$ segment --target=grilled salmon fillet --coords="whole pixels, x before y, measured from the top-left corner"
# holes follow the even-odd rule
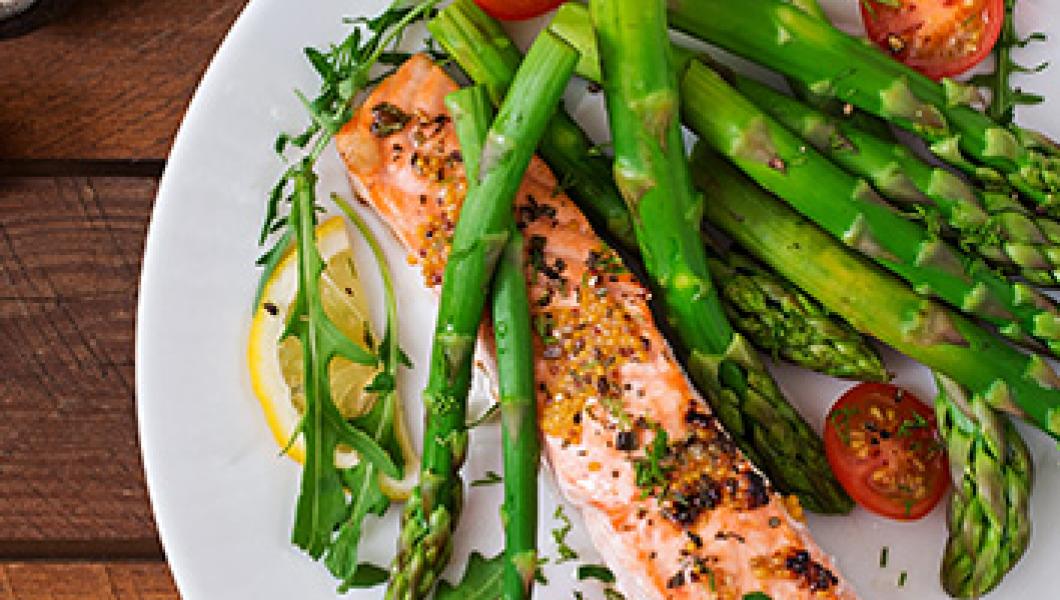
[[[619,588],[632,599],[741,599],[746,593],[762,592],[777,600],[857,597],[801,523],[797,500],[780,496],[738,450],[687,379],[649,312],[649,293],[596,234],[541,159],[532,160],[515,201],[515,217],[527,240],[527,276],[535,328],[535,370],[543,448],[563,494],[580,509],[593,541],[618,579]],[[439,287],[466,185],[458,143],[443,101],[458,85],[425,56],[415,56],[378,86],[335,139],[359,197],[377,211],[407,248],[409,262],[420,265],[427,287]]]

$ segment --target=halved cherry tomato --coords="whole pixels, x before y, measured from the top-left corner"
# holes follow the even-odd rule
[[[547,12],[562,4],[564,0],[474,0],[478,5],[486,12],[495,18],[503,20],[523,20],[538,16]]]
[[[979,63],[988,55],[998,39],[1004,20],[1004,0],[862,0],[859,5],[869,38],[899,60],[934,79],[953,76],[964,72]]]
[[[927,514],[939,501],[949,485],[948,461],[938,435],[933,411],[910,393],[891,384],[863,383],[848,390],[833,406],[827,418],[824,434],[826,456],[839,482],[856,502],[872,512],[899,520],[915,520]]]

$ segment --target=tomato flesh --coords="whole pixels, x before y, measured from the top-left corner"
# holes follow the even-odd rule
[[[862,16],[869,38],[894,57],[934,79],[954,76],[966,71],[980,62],[990,53],[1000,33],[1004,18],[1004,0],[864,0],[860,3]]]
[[[494,18],[502,20],[523,20],[538,16],[547,12],[562,4],[564,0],[474,0],[482,9]]]
[[[891,384],[863,383],[848,390],[831,409],[825,425],[824,441],[827,458],[839,482],[856,502],[867,509],[883,516],[900,520],[915,520],[930,512],[942,497],[949,485],[948,461],[938,435],[933,411],[910,393]]]

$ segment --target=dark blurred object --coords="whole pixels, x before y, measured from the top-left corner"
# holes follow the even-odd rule
[[[58,18],[72,4],[74,0],[0,0],[0,39],[13,38],[29,32]]]

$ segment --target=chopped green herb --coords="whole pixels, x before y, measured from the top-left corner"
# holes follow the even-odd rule
[[[882,546],[879,559],[879,564],[880,568],[886,568],[888,563],[888,558],[889,548],[886,546]]]
[[[483,487],[497,484],[503,481],[502,477],[494,471],[491,470],[486,473],[484,477],[471,482],[470,487]]]
[[[466,429],[474,429],[489,421],[500,412],[500,404],[495,402],[480,416],[468,424]]]
[[[898,587],[904,587],[907,581],[908,577],[908,575],[906,571],[902,571],[899,576],[898,583]]]
[[[549,584],[549,579],[544,575],[543,566],[549,563],[549,558],[539,556],[537,559],[537,564],[534,575],[535,582],[543,586]]]
[[[579,566],[577,570],[577,576],[578,580],[595,579],[604,583],[614,583],[615,577],[609,568],[603,565],[588,564]]]
[[[598,251],[591,251],[587,260],[587,266],[600,272],[616,275],[628,273],[628,272],[621,258],[613,251],[605,246]]]
[[[567,562],[578,559],[578,555],[566,542],[566,538],[573,528],[573,524],[569,518],[565,513],[562,506],[557,506],[556,510],[552,516],[561,522],[561,525],[552,530],[551,534],[559,552],[559,557],[555,564]]]
[[[623,429],[628,430],[632,428],[632,421],[625,409],[624,405],[620,398],[612,396],[606,396],[600,399],[601,404],[606,408],[611,415],[619,424]]]
[[[626,600],[624,595],[612,588],[605,588],[603,591],[606,600]]]
[[[912,431],[929,427],[929,423],[923,416],[918,413],[914,412],[912,416],[903,420],[896,431],[896,437],[908,437]]]
[[[742,597],[742,600],[772,600],[770,596],[762,592],[754,592],[746,594]]]
[[[850,441],[850,428],[849,423],[852,417],[859,413],[859,408],[852,406],[837,408],[829,417],[829,418],[836,430],[837,434],[843,443],[849,445]]]
[[[553,334],[555,324],[551,315],[547,313],[541,314],[534,316],[533,324],[535,331],[541,339],[542,343],[547,346],[557,344],[558,340]]]
[[[637,486],[641,488],[645,497],[653,490],[658,487],[665,487],[668,482],[667,476],[671,467],[664,465],[663,461],[669,456],[668,433],[659,425],[654,423],[653,428],[655,434],[651,443],[646,449],[644,458],[634,461],[635,478]]]

